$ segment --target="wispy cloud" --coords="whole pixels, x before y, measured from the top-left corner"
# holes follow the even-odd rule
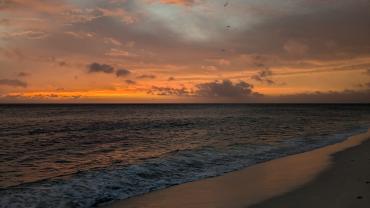
[[[268,84],[275,84],[275,82],[269,78],[269,77],[273,75],[272,71],[268,69],[264,69],[262,70],[258,72],[256,72],[258,73],[254,75],[250,78],[252,79],[259,82],[264,82]]]
[[[144,74],[136,77],[138,78],[136,79],[154,79],[157,77],[155,75],[149,74]]]
[[[47,37],[48,37],[49,34],[43,31],[37,31],[28,30],[24,31],[8,33],[4,33],[2,34],[2,38],[6,39],[15,38],[24,38],[34,40],[43,39]]]

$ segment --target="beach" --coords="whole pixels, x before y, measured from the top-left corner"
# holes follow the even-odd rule
[[[273,160],[246,168],[242,170],[229,173],[219,177],[210,178],[180,185],[119,201],[103,206],[109,208],[121,208],[146,207],[157,208],[175,207],[179,208],[186,207],[254,207],[258,208],[271,207],[368,207],[370,203],[370,140],[370,132],[355,135],[342,142],[310,151]]]
[[[238,208],[365,207],[370,208],[370,89],[370,0],[118,0],[0,0],[0,208]]]

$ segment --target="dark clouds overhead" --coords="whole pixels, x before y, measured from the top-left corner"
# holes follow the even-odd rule
[[[265,54],[272,54],[287,58],[302,59],[306,58],[325,59],[349,58],[353,56],[366,55],[370,55],[370,39],[368,38],[370,34],[370,14],[369,10],[370,6],[370,1],[364,0],[357,0],[349,1],[345,0],[331,1],[313,1],[306,0],[295,3],[300,6],[296,11],[290,11],[285,13],[265,15],[265,20],[260,23],[255,25],[252,29],[248,29],[234,37],[235,43],[248,43],[236,46],[241,51]]]

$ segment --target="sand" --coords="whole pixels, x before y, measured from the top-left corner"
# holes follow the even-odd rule
[[[333,161],[333,165],[326,171],[319,175],[316,179],[302,187],[284,195],[270,199],[257,205],[251,207],[256,208],[284,207],[286,208],[295,207],[304,208],[308,207],[323,208],[333,207],[338,208],[370,208],[370,141],[366,141],[359,146],[334,154]]]
[[[196,208],[200,207],[205,208],[209,207],[222,208],[256,207],[257,208],[272,207],[276,208],[301,207],[370,207],[370,140],[370,131],[364,134],[353,136],[343,142],[307,152],[278,159],[255,165],[242,170],[229,173],[222,176],[211,178],[175,186],[128,199],[115,202],[105,206],[111,208],[128,208],[139,207],[162,208]]]

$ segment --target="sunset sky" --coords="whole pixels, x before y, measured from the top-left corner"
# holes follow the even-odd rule
[[[370,102],[370,0],[157,0],[0,0],[0,102],[112,102],[116,103],[157,102]]]

